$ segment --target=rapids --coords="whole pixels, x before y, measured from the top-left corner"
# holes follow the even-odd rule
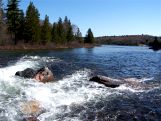
[[[159,53],[155,53],[144,48],[115,46],[103,46],[101,47],[97,47],[93,49],[79,49],[58,51],[54,52],[50,51],[45,53],[39,52],[28,54],[21,54],[16,58],[7,60],[5,64],[0,69],[0,121],[22,121],[24,117],[28,116],[27,114],[23,114],[21,110],[21,104],[27,101],[35,100],[40,102],[43,112],[35,115],[41,121],[93,121],[91,120],[100,121],[108,120],[112,121],[129,120],[154,120],[159,121],[161,118],[161,95],[160,76],[155,76],[160,73],[160,69],[155,65],[158,60],[150,58],[154,53],[157,58]],[[37,82],[33,79],[26,79],[14,76],[15,72],[28,68],[37,69],[47,64],[54,73],[56,80],[45,84]],[[95,74],[104,74],[113,79],[127,80],[133,83],[124,84],[116,88],[110,88],[103,85],[88,81],[90,77]],[[144,57],[138,53],[143,53]],[[136,48],[140,50],[136,51]],[[129,56],[126,55],[128,52]],[[149,65],[148,67],[143,67]]]

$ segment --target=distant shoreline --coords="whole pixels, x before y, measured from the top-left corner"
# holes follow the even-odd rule
[[[155,38],[155,36],[147,35],[123,35],[121,36],[108,36],[96,37],[95,40],[96,38],[96,42],[105,44],[116,45],[123,45],[134,46],[145,45],[149,45],[149,43],[153,42]],[[160,40],[161,42],[161,37],[157,37],[159,42]]]
[[[95,37],[95,43],[86,43],[75,41],[68,43],[62,44],[58,44],[51,42],[44,44],[46,45],[40,44],[32,43],[34,44],[28,43],[17,43],[16,45],[12,44],[8,44],[0,45],[0,50],[51,50],[60,49],[77,48],[91,48],[100,45],[113,45],[130,46],[141,46],[145,45],[150,46],[150,44],[154,42],[155,38],[157,39],[160,44],[161,42],[161,37],[157,37],[148,35],[125,35],[121,36],[109,36]],[[160,46],[159,48],[156,49],[160,49]]]

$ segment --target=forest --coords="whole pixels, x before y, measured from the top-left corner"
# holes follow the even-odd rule
[[[79,27],[71,22],[71,20],[66,16],[63,18],[59,17],[57,21],[58,22],[51,23],[49,20],[49,16],[45,15],[43,21],[41,18],[40,20],[40,15],[39,11],[36,7],[33,2],[30,2],[25,12],[21,9],[19,8],[20,2],[19,0],[8,0],[7,4],[5,8],[3,6],[3,0],[0,0],[0,48],[3,49],[10,49],[10,45],[15,47],[12,49],[29,47],[42,49],[42,48],[46,49],[46,48],[50,49],[51,48],[61,48],[68,47],[72,48],[75,47],[80,47],[84,46],[84,44],[88,43],[89,45],[87,46],[92,46],[95,44],[101,44],[128,45],[138,45],[148,45],[153,48],[157,48],[157,49],[161,48],[161,38],[149,35],[132,35],[112,36],[104,36],[94,37],[93,33],[90,27],[86,33],[85,37],[83,37]]]
[[[69,45],[73,43],[77,45],[81,43],[94,43],[94,37],[91,29],[89,28],[85,37],[82,37],[82,33],[77,25],[71,23],[70,19],[66,16],[65,16],[63,20],[60,16],[57,22],[51,23],[50,23],[48,15],[45,15],[44,20],[41,20],[39,11],[36,7],[33,2],[30,2],[27,8],[26,12],[25,12],[19,8],[20,1],[18,0],[8,0],[8,2],[6,8],[3,8],[3,2],[4,1],[0,0],[0,44],[1,46],[8,45],[31,45],[50,45],[52,44],[56,46],[57,45]]]

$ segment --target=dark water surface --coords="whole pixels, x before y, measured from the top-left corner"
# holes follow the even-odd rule
[[[86,48],[72,49],[64,49],[48,51],[28,51],[24,52],[20,51],[13,52],[5,51],[0,52],[0,104],[0,121],[14,121],[21,120],[25,115],[21,111],[21,103],[32,99],[40,101],[45,112],[37,116],[40,121],[92,121],[99,121],[161,121],[161,51],[154,52],[147,47],[123,46],[110,46],[104,45],[99,47],[84,49]],[[38,83],[31,79],[27,79],[19,78],[14,76],[15,72],[30,67],[36,69],[46,65],[53,71],[56,79],[56,82],[45,84]],[[128,80],[133,83],[128,84],[124,84],[117,88],[113,89],[106,87],[103,85],[88,81],[91,76],[97,74],[98,74],[110,77],[112,79]]]

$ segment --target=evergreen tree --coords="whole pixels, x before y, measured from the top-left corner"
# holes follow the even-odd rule
[[[58,38],[57,43],[63,43],[65,39],[63,27],[62,19],[60,17],[58,21],[57,30]]]
[[[18,28],[17,28],[19,23],[18,19],[20,14],[20,11],[18,7],[19,0],[8,0],[7,9],[6,8],[7,12],[7,21],[8,29],[11,34],[11,35],[14,40],[14,44],[18,43],[17,42],[17,32]]]
[[[38,10],[37,10],[32,2],[31,1],[27,9],[26,14],[25,23],[24,34],[26,42],[32,42],[30,43],[39,42],[40,38],[40,28],[39,15],[40,17]]]
[[[50,41],[51,39],[51,30],[49,20],[49,18],[46,14],[44,22],[42,27],[41,34],[42,43],[44,44]]]
[[[0,0],[0,43],[1,45],[4,44],[4,39],[3,41],[4,37],[4,27],[3,14],[2,1],[3,0]]]
[[[63,24],[64,24],[64,25],[65,30],[68,25],[69,21],[67,16],[65,16]]]
[[[64,23],[68,23],[68,21],[69,21],[67,16],[65,16],[64,21]]]
[[[0,31],[2,26],[3,20],[3,11],[2,4],[2,0],[0,0]]]
[[[52,42],[53,42],[57,43],[58,39],[58,34],[57,27],[57,23],[54,23],[53,25],[51,35],[52,33]]]
[[[149,47],[150,45],[152,49],[155,50],[159,50],[161,47],[161,42],[159,42],[157,37],[154,37],[154,41],[150,43],[149,42]]]
[[[66,15],[63,22],[63,26],[64,38],[65,40],[63,41],[67,41],[67,34],[69,26],[68,21],[69,23],[68,17]]]
[[[93,34],[90,28],[89,28],[87,32],[86,36],[84,40],[85,43],[94,43],[95,41]]]
[[[66,17],[68,16],[65,16],[64,23],[63,22],[64,29],[65,41],[66,39],[68,43],[69,42],[73,40],[73,32],[72,28],[73,30],[70,20]]]
[[[81,44],[83,40],[82,37],[82,33],[81,33],[79,28],[78,27],[75,37],[76,41],[77,39]]]
[[[71,24],[70,24],[67,30],[67,32],[66,36],[67,42],[68,42],[72,41],[74,36],[73,37],[73,33]]]
[[[0,33],[2,33],[3,25],[3,11],[2,4],[2,0],[0,0]]]
[[[18,30],[17,35],[18,40],[23,40],[24,38],[24,30],[25,20],[24,13],[21,9],[20,14],[18,20],[19,22],[17,23],[19,23],[17,28],[18,28],[17,32]]]

